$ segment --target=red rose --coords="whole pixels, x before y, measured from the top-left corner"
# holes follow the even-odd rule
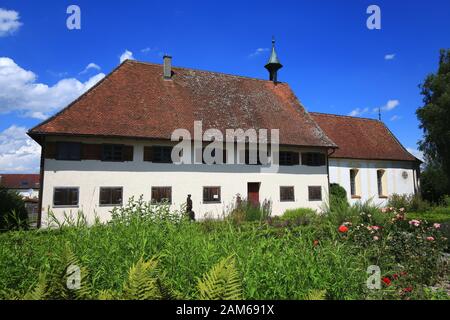
[[[383,277],[385,278],[382,278],[382,280],[388,287],[391,283],[391,280],[387,277]]]
[[[341,225],[338,229],[339,232],[344,233],[348,232],[349,229],[347,229],[349,228],[343,225]]]
[[[314,246],[315,247],[319,245],[319,240],[314,240],[313,244]]]
[[[412,292],[413,288],[411,287],[407,287],[402,290],[405,294],[406,293]]]
[[[399,277],[399,275],[397,274],[395,274],[391,277],[395,280],[397,280]]]

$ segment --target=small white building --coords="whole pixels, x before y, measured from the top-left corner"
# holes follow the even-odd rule
[[[337,183],[346,189],[348,198],[351,203],[370,200],[375,204],[382,206],[386,204],[388,197],[394,194],[416,194],[419,189],[420,161],[408,152],[401,144],[383,122],[373,119],[318,113],[310,113],[313,118],[329,137],[340,147],[329,155],[329,171],[330,183]]]
[[[270,74],[270,81],[198,70],[172,67],[171,58],[166,56],[162,65],[127,60],[87,92],[59,113],[30,130],[28,134],[42,146],[40,214],[39,224],[45,225],[51,210],[59,219],[66,213],[82,210],[91,222],[96,215],[103,221],[109,221],[113,207],[124,205],[130,197],[143,196],[144,200],[156,202],[168,201],[173,209],[181,209],[190,193],[193,203],[193,210],[198,218],[223,216],[235,202],[238,195],[256,205],[266,200],[272,202],[272,215],[280,215],[287,209],[306,207],[320,210],[327,200],[329,192],[329,180],[339,182],[349,190],[349,169],[357,169],[354,198],[365,199],[376,192],[376,170],[385,169],[383,196],[396,192],[414,193],[417,176],[412,168],[414,159],[406,161],[407,168],[388,155],[383,158],[335,158],[339,153],[339,144],[335,143],[300,103],[288,85],[277,81],[277,71],[281,66],[273,48],[267,68]],[[171,155],[175,142],[170,140],[174,131],[180,129],[190,134],[193,151],[181,154],[183,159],[197,159],[195,143],[209,143],[207,129],[214,129],[224,134],[229,130],[269,130],[271,140],[273,128],[279,130],[279,170],[267,172],[261,164],[249,164],[249,158],[241,147],[248,148],[248,142],[227,142],[224,163],[208,164],[173,163]],[[195,133],[195,122],[200,120],[206,135]]]

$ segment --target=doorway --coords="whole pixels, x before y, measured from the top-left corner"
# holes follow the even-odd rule
[[[259,196],[260,183],[250,183],[249,181],[247,191],[248,189],[248,196],[247,198],[249,203],[254,206],[257,207],[261,206],[260,205]]]

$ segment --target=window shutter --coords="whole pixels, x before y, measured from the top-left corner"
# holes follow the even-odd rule
[[[152,162],[153,160],[153,148],[150,146],[145,146],[144,149],[144,157],[143,161],[147,161]]]
[[[57,149],[56,142],[47,142],[45,146],[45,154],[44,154],[46,159],[56,159],[56,153]]]
[[[325,154],[321,153],[319,155],[319,166],[324,166],[326,163]]]
[[[134,150],[133,146],[125,145],[127,146],[123,146],[123,161],[133,161],[133,150]]]
[[[223,151],[223,164],[226,164],[227,162],[227,151],[225,148]]]
[[[292,165],[298,165],[300,164],[299,153],[297,152],[293,152],[292,155]]]
[[[301,155],[301,159],[302,165],[307,165],[308,159],[308,154],[306,153],[302,153]]]
[[[101,160],[102,148],[100,144],[82,144],[81,149],[81,159],[84,160]]]

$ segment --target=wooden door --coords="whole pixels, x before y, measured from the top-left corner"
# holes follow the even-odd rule
[[[260,183],[248,183],[248,202],[254,206],[256,206],[255,207],[260,205],[259,196]]]

